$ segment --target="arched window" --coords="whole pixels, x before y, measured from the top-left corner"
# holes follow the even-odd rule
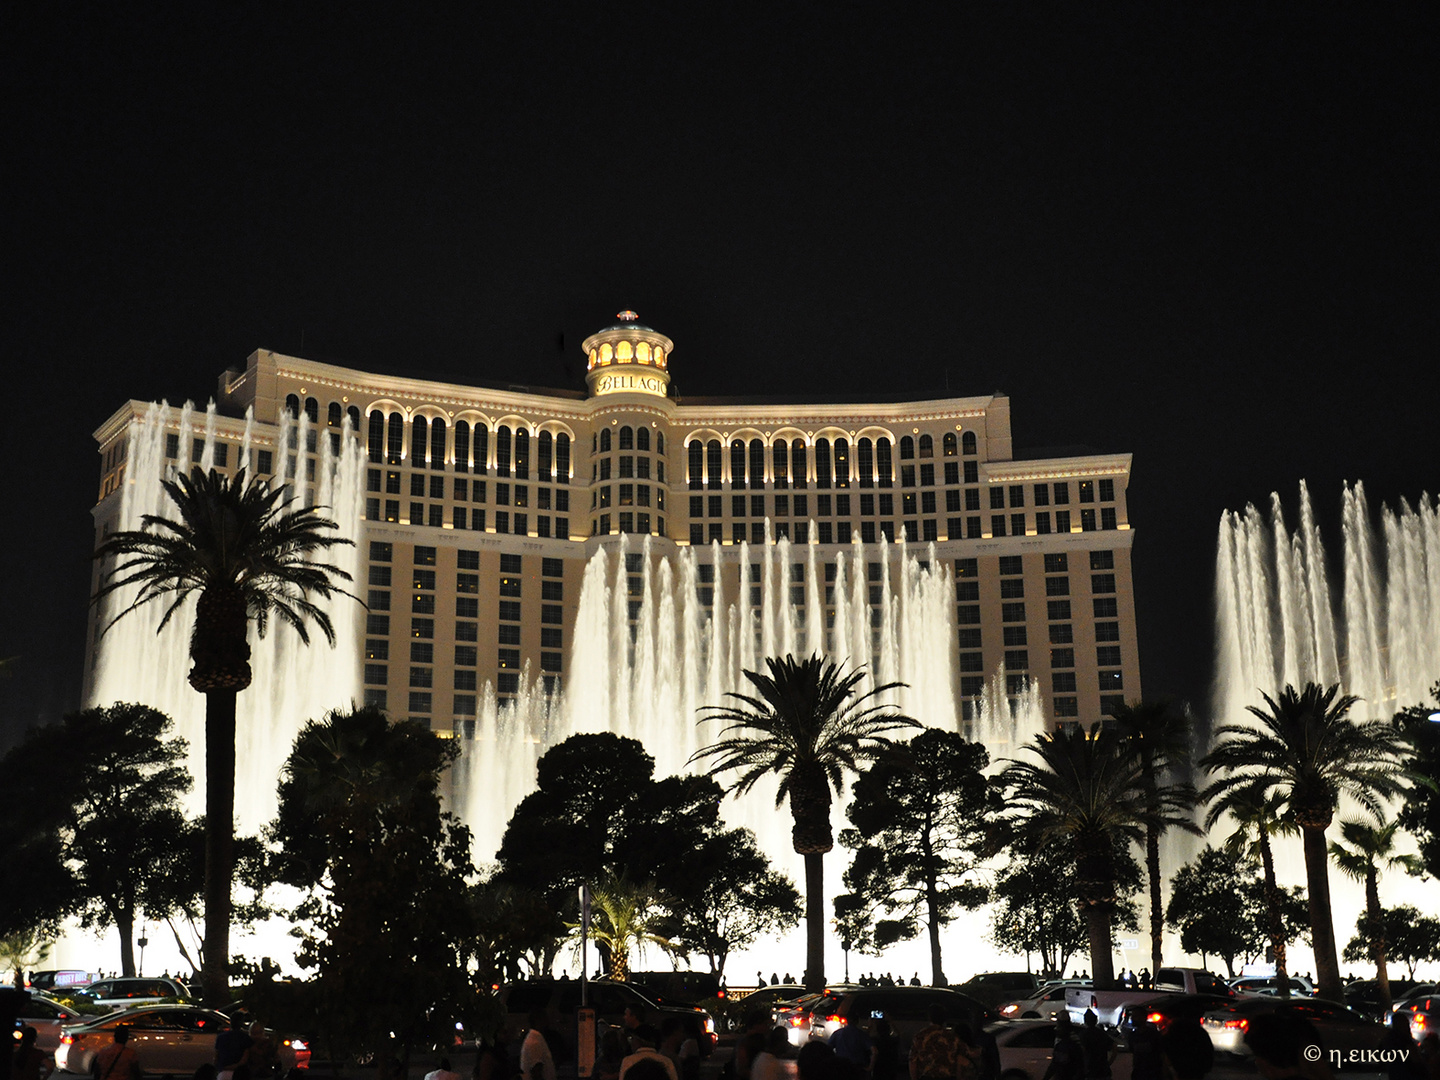
[[[965,431],[962,435],[962,452],[965,456],[977,454],[977,442],[975,433],[972,431]]]
[[[507,426],[501,426],[496,429],[496,475],[508,477],[510,473],[511,449],[511,429]]]
[[[327,415],[327,426],[331,428],[339,428],[342,426],[344,413],[339,402],[332,402],[328,404]]]
[[[520,479],[528,479],[530,458],[529,451],[529,435],[527,430],[523,428],[517,428],[514,437],[514,452],[515,476]]]
[[[957,438],[953,432],[947,432],[942,439],[944,456],[956,456],[957,452]]]
[[[841,489],[848,488],[850,484],[849,449],[848,439],[840,438],[834,442],[834,456],[835,486]]]
[[[319,406],[317,399],[308,396],[305,403],[305,413],[313,425],[318,424]]]
[[[387,438],[387,463],[397,466],[401,464],[404,456],[404,424],[402,415],[396,411],[389,415]]]
[[[880,487],[892,487],[892,447],[889,439],[881,436],[876,443],[876,455]]]
[[[818,488],[827,489],[831,488],[831,467],[830,444],[828,439],[821,438],[816,440],[815,449],[815,464]]]
[[[933,451],[933,440],[931,435],[927,434],[922,434],[919,439],[919,457],[924,458],[931,458],[934,456]]]
[[[592,432],[592,448],[591,452],[592,456],[596,454],[598,446],[598,432]]]
[[[650,448],[650,430],[645,427],[639,427],[636,432],[636,450],[644,452],[649,452]]]
[[[385,419],[383,413],[377,409],[370,413],[368,425],[368,442],[369,460],[373,463],[379,463],[383,460],[384,428]]]
[[[351,431],[358,437],[361,427],[361,413],[357,406],[351,405],[346,410],[346,414],[349,418],[351,423]]]
[[[455,471],[459,473],[468,473],[470,468],[470,430],[468,422],[462,420],[456,422],[454,437]]]
[[[489,430],[486,424],[476,424],[474,431],[474,442],[473,451],[474,471],[478,474],[487,474],[489,469]]]
[[[296,394],[291,394],[286,397],[285,408],[290,415],[292,419],[298,420],[300,415],[300,399]]]
[[[789,473],[788,462],[788,442],[783,439],[776,439],[773,444],[772,451],[772,463],[774,484],[777,489],[782,489],[786,488]]]
[[[703,486],[704,451],[700,440],[692,440],[688,446],[688,485],[691,490],[700,490]]]
[[[436,418],[431,423],[430,448],[430,456],[431,468],[441,470],[445,469],[446,457],[446,424],[444,420]]]
[[[629,360],[633,358],[633,348],[632,343],[625,341],[620,341],[616,346],[615,356],[617,360]]]
[[[600,363],[609,363],[613,356],[613,350],[611,345],[607,343],[600,346]]]
[[[900,458],[904,460],[915,458],[915,446],[913,438],[908,435],[902,437],[899,443]]]
[[[600,453],[607,453],[611,451],[612,447],[612,440],[611,433],[609,428],[603,428],[600,433]]]
[[[546,484],[552,481],[552,434],[548,431],[541,431],[537,438],[537,479]]]
[[[628,425],[624,425],[619,428],[618,435],[618,449],[622,451],[634,449],[634,429]]]
[[[735,439],[730,446],[730,472],[732,486],[736,489],[744,489],[746,485],[745,473],[746,461],[746,448],[743,440]]]
[[[807,486],[808,478],[807,457],[806,446],[803,440],[797,439],[791,442],[791,474],[794,488],[803,488]]]
[[[561,432],[556,436],[555,443],[556,469],[556,483],[563,485],[568,485],[570,474],[571,439],[567,433]]]
[[[713,439],[707,443],[706,451],[707,461],[707,480],[709,489],[720,489],[722,485],[722,470],[723,464],[721,443],[717,440]]]
[[[858,481],[860,488],[874,487],[874,454],[872,441],[868,438],[861,438],[857,444],[857,463]]]
[[[663,432],[656,432],[656,454],[665,455],[665,438]]]
[[[413,468],[424,468],[427,462],[428,420],[423,416],[417,415],[412,420],[411,463]]]

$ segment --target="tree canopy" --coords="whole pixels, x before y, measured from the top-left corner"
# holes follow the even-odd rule
[[[1408,738],[1415,752],[1409,767],[1419,782],[1409,796],[1399,803],[1398,818],[1400,825],[1414,837],[1419,849],[1420,867],[1427,876],[1440,882],[1440,725],[1429,720],[1430,715],[1440,709],[1440,680],[1431,689],[1432,699],[1431,704],[1418,704],[1402,711],[1395,716],[1394,723]]]
[[[985,748],[953,732],[929,728],[875,762],[857,778],[847,815],[852,827],[841,832],[840,842],[855,852],[842,880],[854,899],[841,906],[881,909],[890,917],[876,921],[872,933],[876,948],[917,937],[923,927],[929,934],[933,985],[945,985],[938,932],[961,910],[973,910],[989,900],[989,887],[978,876],[993,834],[993,820],[1000,808],[1000,795],[982,773],[989,761]]]
[[[1440,962],[1440,918],[1423,914],[1411,904],[1383,909],[1381,918],[1388,959],[1406,965],[1408,978],[1414,979],[1416,968],[1421,963]],[[1348,963],[1362,963],[1372,958],[1375,925],[1367,912],[1357,918],[1356,932],[1344,949],[1343,960]]]

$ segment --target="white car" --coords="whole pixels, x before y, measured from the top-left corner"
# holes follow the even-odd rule
[[[1066,1009],[1065,990],[1075,987],[1089,987],[1091,982],[1083,980],[1066,980],[1047,983],[1030,996],[1001,1004],[998,1009],[1000,1016],[1006,1019],[1044,1019],[1051,1020]]]
[[[1051,1061],[1055,1037],[1055,1023],[1050,1020],[1022,1020],[989,1026],[987,1030],[996,1038],[1000,1060],[1000,1080],[1041,1080]],[[1130,1080],[1132,1057],[1123,1051],[1112,1064],[1112,1080]]]
[[[191,998],[188,988],[177,979],[166,977],[121,977],[96,981],[75,992],[74,998],[104,1007],[124,1008],[167,1001],[189,1002]]]
[[[64,1027],[54,1056],[57,1068],[60,1072],[88,1075],[96,1055],[114,1041],[114,1029],[123,1024],[130,1029],[128,1045],[135,1051],[142,1071],[147,1075],[191,1076],[202,1064],[214,1064],[216,1038],[230,1023],[223,1014],[188,1005],[158,1005],[116,1011],[88,1021]],[[276,1041],[282,1076],[294,1067],[305,1067],[309,1058],[308,1048],[302,1041],[287,1038]]]

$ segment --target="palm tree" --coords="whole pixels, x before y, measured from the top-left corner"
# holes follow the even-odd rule
[[[1078,899],[1090,942],[1092,976],[1097,989],[1108,989],[1114,984],[1112,916],[1117,904],[1115,853],[1118,845],[1143,842],[1156,804],[1166,816],[1178,811],[1181,803],[1172,790],[1162,788],[1152,797],[1143,788],[1140,761],[1117,732],[1105,730],[1097,723],[1087,731],[1078,725],[1067,732],[1043,733],[1023,749],[1039,761],[1013,760],[996,780],[1006,791],[1006,799],[1021,836],[1036,843],[1065,842],[1075,852]]]
[[[1267,934],[1275,957],[1277,985],[1281,996],[1290,997],[1287,961],[1287,943],[1280,906],[1280,890],[1276,879],[1274,859],[1269,837],[1296,834],[1299,830],[1285,815],[1285,802],[1282,796],[1267,795],[1263,784],[1236,786],[1212,798],[1213,788],[1208,788],[1198,796],[1211,804],[1204,825],[1208,832],[1224,813],[1229,813],[1238,828],[1225,841],[1226,848],[1232,852],[1259,857],[1262,869],[1267,915]]]
[[[800,661],[790,656],[766,659],[769,675],[747,670],[743,673],[760,695],[729,694],[736,704],[709,707],[702,719],[725,723],[720,741],[693,754],[691,761],[710,760],[709,776],[733,769],[741,773],[729,790],[745,794],[765,775],[778,775],[777,808],[788,797],[793,820],[792,839],[794,850],[804,857],[807,943],[805,986],[818,991],[824,984],[824,930],[823,855],[834,847],[830,818],[832,791],[843,792],[845,771],[857,772],[862,763],[873,760],[891,746],[886,733],[921,726],[877,698],[905,684],[888,683],[861,694],[857,689],[865,674],[862,667],[845,676],[837,665],[816,655]]]
[[[1140,766],[1139,780],[1149,808],[1144,840],[1145,860],[1148,880],[1152,971],[1158,971],[1162,964],[1162,942],[1164,915],[1160,874],[1160,840],[1165,830],[1176,828],[1199,835],[1201,831],[1192,818],[1196,797],[1194,786],[1178,775],[1190,765],[1193,731],[1189,717],[1164,700],[1149,702],[1137,701],[1121,707],[1112,714],[1125,745],[1134,753]]]
[[[1306,867],[1312,941],[1321,996],[1333,1001],[1343,1001],[1330,898],[1325,831],[1332,821],[1342,794],[1348,795],[1377,820],[1382,816],[1384,800],[1406,792],[1403,737],[1387,723],[1377,721],[1355,722],[1346,716],[1358,698],[1339,694],[1339,687],[1308,683],[1300,692],[1287,684],[1277,700],[1262,694],[1268,709],[1247,708],[1260,724],[1227,724],[1215,731],[1219,743],[1201,763],[1208,772],[1225,774],[1208,789],[1213,797],[1223,797],[1232,789],[1251,786],[1284,799],[1288,815],[1301,830]]]
[[[666,899],[657,893],[654,882],[634,882],[622,875],[606,877],[590,888],[592,917],[588,935],[607,953],[609,977],[622,981],[628,979],[631,948],[641,953],[647,944],[656,945],[669,954],[678,952],[673,936],[677,921],[665,911]],[[573,924],[573,936],[579,938],[579,924]]]
[[[118,557],[93,601],[126,587],[139,586],[137,596],[108,625],[152,601],[168,601],[159,625],[162,630],[190,596],[198,596],[190,644],[190,685],[206,697],[205,746],[206,801],[204,986],[207,1000],[214,1005],[228,1001],[228,968],[233,866],[236,697],[250,682],[248,631],[251,621],[263,637],[273,616],[294,628],[303,643],[309,644],[308,624],[314,623],[333,646],[336,637],[329,615],[310,599],[352,594],[334,584],[351,576],[338,566],[312,560],[320,553],[352,541],[328,533],[338,527],[316,509],[291,509],[295,495],[238,471],[233,479],[199,467],[161,483],[179,518],[145,514],[141,529],[112,534],[95,552],[96,559]]]
[[[1399,827],[1398,820],[1386,825],[1371,826],[1362,820],[1341,821],[1341,843],[1330,844],[1330,854],[1340,871],[1347,876],[1364,884],[1366,899],[1366,920],[1369,929],[1368,938],[1371,957],[1376,967],[1383,1012],[1388,1012],[1391,1004],[1391,993],[1387,968],[1387,946],[1383,914],[1378,895],[1378,877],[1382,868],[1401,868],[1418,874],[1421,868],[1415,856],[1395,854],[1395,837]]]

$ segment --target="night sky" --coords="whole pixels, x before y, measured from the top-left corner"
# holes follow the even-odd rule
[[[1336,546],[1341,480],[1363,477],[1373,503],[1437,489],[1437,22],[1432,5],[1103,5],[854,6],[817,5],[473,5],[470,17],[368,5],[174,6],[163,16],[129,6],[28,5],[7,17],[4,330],[9,456],[0,656],[16,657],[0,690],[0,745],[79,704],[97,457],[90,433],[127,398],[207,401],[219,373],[260,347],[380,372],[581,388],[581,340],[627,306],[675,341],[673,380],[679,393],[845,398],[1009,393],[1017,448],[1081,444],[1135,454],[1131,498],[1143,689],[1206,705],[1212,672],[1214,543],[1219,514],[1280,490],[1292,512],[1304,477]]]

